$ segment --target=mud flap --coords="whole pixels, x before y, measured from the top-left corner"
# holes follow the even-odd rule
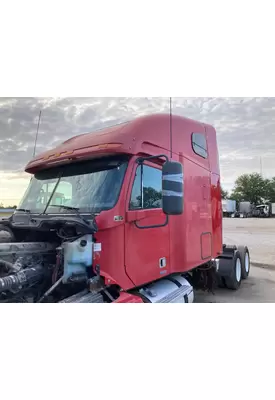
[[[236,246],[225,246],[222,254],[219,259],[219,269],[218,274],[220,278],[222,285],[232,290],[238,290],[241,284],[241,260],[240,253]]]
[[[219,265],[218,276],[221,278],[226,278],[231,277],[232,273],[232,263],[236,250],[237,252],[237,248],[235,245],[231,246],[224,245],[223,248],[223,252],[219,257]]]

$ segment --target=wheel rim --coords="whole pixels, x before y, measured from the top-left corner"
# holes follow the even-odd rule
[[[236,278],[239,283],[241,279],[241,260],[238,258],[237,257],[236,264]]]
[[[249,255],[250,254],[246,253],[245,258],[245,270],[248,274],[249,270]]]

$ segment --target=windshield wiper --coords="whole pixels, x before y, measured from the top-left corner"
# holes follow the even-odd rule
[[[26,213],[30,213],[31,211],[32,210],[22,208],[18,208],[14,210],[17,211],[21,211]]]
[[[82,220],[86,225],[90,225],[90,222],[87,220],[80,214],[79,209],[80,208],[63,205],[60,205],[52,204],[54,205],[49,205],[49,207],[56,207],[70,211],[74,211],[75,213],[81,221]],[[92,213],[93,217],[95,216]]]
[[[57,205],[55,204],[51,205],[51,203],[48,207],[48,208],[52,207],[56,207],[70,211],[74,211],[77,216],[82,220],[86,222],[86,221],[81,215],[79,211],[79,208],[75,207],[68,206],[64,205]]]
[[[52,204],[48,206],[51,207],[56,207],[68,210],[70,210],[74,211],[79,212],[79,208],[75,207],[68,206],[64,205]]]
[[[61,175],[60,175],[57,181],[51,194],[49,198],[45,208],[42,214],[45,214],[48,207],[53,197],[57,187],[58,186],[61,179]]]

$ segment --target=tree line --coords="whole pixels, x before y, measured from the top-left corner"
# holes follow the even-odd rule
[[[257,173],[252,173],[250,174],[244,174],[238,177],[235,183],[233,190],[231,194],[227,191],[222,189],[222,198],[236,200],[237,202],[244,201],[248,201],[253,204],[258,205],[264,202],[268,202],[275,203],[275,177],[268,179],[263,178],[261,174]]]
[[[18,207],[16,205],[8,206],[4,206],[4,204],[0,202],[0,209],[15,209]]]

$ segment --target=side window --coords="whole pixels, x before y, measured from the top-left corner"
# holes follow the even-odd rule
[[[130,202],[130,210],[140,209],[142,208],[141,199],[141,166],[138,166],[136,170],[136,174],[132,190]]]
[[[206,139],[204,134],[197,133],[193,133],[192,136],[192,147],[194,152],[198,155],[206,159],[208,156]]]
[[[161,170],[151,167],[144,165],[143,168],[143,174],[141,177],[142,167],[139,165],[136,171],[136,175],[133,186],[132,191],[130,203],[130,210],[143,209],[162,208],[162,175]],[[142,194],[142,186],[143,188],[143,197]]]

